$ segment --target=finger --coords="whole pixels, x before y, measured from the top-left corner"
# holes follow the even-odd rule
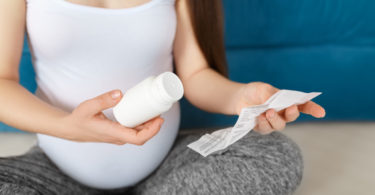
[[[134,129],[129,129],[125,127],[123,128],[127,129],[122,136],[124,142],[133,144],[138,145],[142,145],[150,139],[159,132],[160,129],[162,124],[165,121],[161,118],[157,118],[150,123],[147,123],[145,124],[143,129],[139,131]]]
[[[102,111],[111,107],[115,106],[121,98],[122,95],[120,90],[114,90],[109,92],[108,92],[91,99],[85,101],[79,105],[79,110],[83,115],[87,116],[91,116]]]
[[[306,114],[312,115],[313,117],[320,118],[324,117],[326,113],[323,107],[322,107],[314,102],[310,101],[309,101],[306,103],[298,106],[299,111],[300,111]]]
[[[97,117],[101,119],[107,119],[107,118],[104,114],[103,112],[100,112],[96,114]]]
[[[273,129],[277,130],[281,130],[285,128],[286,123],[284,119],[273,109],[271,109],[266,112],[266,117],[269,123]]]
[[[148,125],[152,124],[154,121],[154,120],[158,120],[156,119],[161,118],[160,115],[147,121],[143,123],[142,124],[135,127],[133,128],[137,130],[142,130],[143,129]]]
[[[264,115],[263,114],[258,117],[258,128],[257,130],[259,133],[266,134],[272,131],[272,127],[271,126]]]
[[[164,121],[165,120],[161,118],[157,118],[151,123],[149,123],[145,124],[145,128],[137,132],[137,137],[135,141],[135,144],[139,145],[143,145],[143,144],[154,136],[158,133]]]
[[[287,122],[291,122],[296,120],[300,115],[300,113],[298,109],[298,106],[294,105],[292,106],[287,108],[283,114],[283,115],[280,116],[284,116],[285,121]]]

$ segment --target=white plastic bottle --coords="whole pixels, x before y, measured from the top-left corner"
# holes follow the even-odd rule
[[[167,111],[171,108],[173,104],[182,98],[184,91],[182,83],[178,76],[171,72],[165,72],[157,76],[151,76],[142,81],[127,91],[125,93],[123,97],[117,105],[113,109],[113,113],[116,120],[121,124],[127,127],[132,128],[137,126]]]

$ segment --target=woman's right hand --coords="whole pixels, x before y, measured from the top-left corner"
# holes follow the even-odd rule
[[[125,127],[118,123],[107,118],[102,112],[104,110],[113,107],[120,101],[122,94],[120,90],[114,90],[91,99],[87,100],[78,105],[78,107],[62,119],[62,132],[59,136],[65,139],[82,142],[102,142],[120,145],[126,144],[126,143],[138,145],[142,145],[158,133],[164,120],[160,116],[148,121],[143,124],[136,127],[134,129]]]

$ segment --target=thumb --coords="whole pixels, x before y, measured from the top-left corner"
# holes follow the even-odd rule
[[[110,108],[114,106],[118,103],[122,96],[122,94],[120,90],[114,90],[109,92],[108,92],[91,99],[87,100],[83,102],[79,105],[79,109],[82,115],[91,116],[96,114],[106,109]]]

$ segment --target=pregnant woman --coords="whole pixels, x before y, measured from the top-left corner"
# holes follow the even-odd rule
[[[150,75],[156,75],[166,71],[175,71],[181,79],[185,89],[185,97],[195,106],[206,111],[237,116],[244,107],[263,103],[279,89],[268,84],[259,82],[239,83],[228,80],[223,39],[221,0],[0,0],[0,121],[25,131],[37,133],[38,144],[24,155],[0,159],[0,194],[102,194],[131,192],[138,194],[290,194],[297,188],[301,180],[303,167],[301,154],[296,144],[279,132],[287,123],[295,120],[301,112],[322,118],[326,113],[322,107],[311,101],[303,105],[292,106],[282,111],[269,110],[259,117],[255,130],[225,150],[211,155],[205,158],[185,146],[198,138],[201,134],[177,136],[180,119],[179,105],[175,104],[169,111],[135,128],[127,128],[114,120],[112,109],[127,90]],[[27,33],[38,87],[34,96],[19,84],[19,65],[25,32]]]

